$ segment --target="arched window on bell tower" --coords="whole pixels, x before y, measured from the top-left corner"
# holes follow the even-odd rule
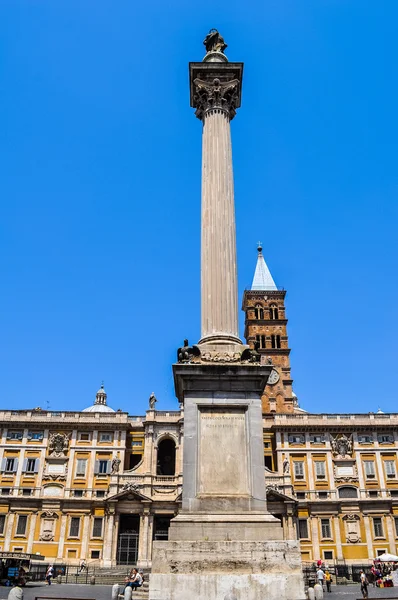
[[[273,320],[278,320],[279,318],[279,313],[278,308],[276,304],[271,304],[270,307],[270,319]]]
[[[264,311],[263,307],[259,304],[258,303],[255,307],[255,318],[258,320],[263,320],[264,318]]]
[[[281,336],[279,335],[271,335],[271,347],[274,348],[281,348]]]
[[[259,348],[261,349],[265,349],[266,347],[266,336],[264,335],[256,335],[256,340],[259,344]]]

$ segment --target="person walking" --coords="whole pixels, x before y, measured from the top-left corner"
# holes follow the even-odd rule
[[[368,580],[363,570],[361,570],[360,573],[360,582],[362,595],[364,599],[367,599],[368,597]]]
[[[326,570],[325,574],[325,578],[326,584],[327,592],[331,592],[331,588],[332,578],[330,573],[329,570]]]
[[[80,564],[79,574],[83,571],[87,571],[87,565],[84,559],[83,559]]]
[[[50,564],[47,569],[46,575],[45,577],[48,584],[49,585],[51,585],[51,579],[53,578],[54,574],[54,569],[52,565]]]
[[[316,574],[318,583],[322,586],[322,590],[324,587],[325,574],[324,571],[321,569],[323,568],[319,568]]]

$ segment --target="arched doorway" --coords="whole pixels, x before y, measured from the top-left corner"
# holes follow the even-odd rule
[[[157,475],[170,476],[175,476],[176,454],[176,445],[174,441],[170,438],[166,438],[161,441],[158,446],[157,461]]]

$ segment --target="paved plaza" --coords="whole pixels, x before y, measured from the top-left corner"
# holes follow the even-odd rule
[[[77,598],[99,600],[111,600],[111,592],[112,586],[108,585],[85,585],[63,584],[62,585],[54,584],[50,587],[42,583],[28,586],[24,588],[24,600],[32,600],[46,598],[66,598],[75,599]],[[334,586],[330,594],[324,593],[324,600],[358,600],[362,598],[359,584],[358,585]],[[387,599],[398,598],[398,588],[386,588],[382,589],[369,586],[369,599],[375,598],[380,599],[384,598]],[[6,587],[0,587],[0,600],[6,600],[10,589]]]
[[[112,585],[96,585],[54,584],[50,586],[44,583],[42,584],[30,584],[24,588],[24,600],[32,600],[44,598],[68,598],[72,599],[79,598],[98,600],[111,600]],[[0,600],[6,599],[11,588],[7,587],[0,587]]]

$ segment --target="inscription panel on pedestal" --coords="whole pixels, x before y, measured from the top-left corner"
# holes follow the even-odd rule
[[[227,407],[219,408],[199,407],[198,482],[197,488],[200,495],[225,496],[238,495],[250,495],[247,457],[249,450],[246,428],[246,412],[244,408]]]

